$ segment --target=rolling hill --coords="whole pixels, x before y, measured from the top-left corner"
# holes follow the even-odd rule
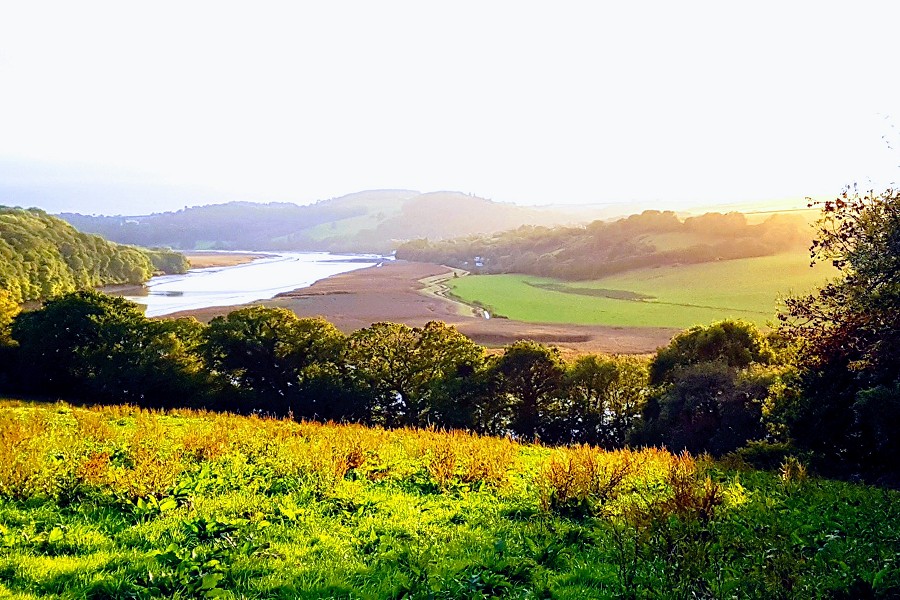
[[[823,267],[809,270],[807,216],[796,214],[777,214],[751,220],[741,213],[714,213],[682,218],[672,212],[647,211],[612,222],[596,221],[581,227],[525,227],[497,234],[440,241],[414,240],[398,248],[397,258],[444,264],[470,271],[478,276],[453,279],[449,284],[453,294],[463,302],[486,309],[491,314],[525,322],[623,326],[687,327],[725,318],[740,318],[762,325],[774,317],[778,297],[787,293],[808,291],[836,274]]]
[[[567,213],[494,202],[490,200],[457,192],[439,192],[423,193],[407,190],[376,190],[356,193],[303,206],[289,203],[258,204],[247,202],[237,202],[188,208],[178,211],[139,216],[90,216],[65,212],[59,216],[82,230],[102,235],[116,242],[184,249],[322,250],[353,252],[389,252],[406,240],[422,238],[437,240],[473,235],[487,235],[525,225],[552,225],[575,221]]]
[[[773,255],[793,251],[804,251],[810,241],[805,217],[798,215],[774,214],[759,223],[752,223],[741,213],[710,213],[681,219],[675,212],[646,211],[611,222],[597,220],[582,226],[525,227],[487,235],[475,235],[447,240],[416,239],[401,245],[396,257],[414,261],[439,263],[480,273],[500,274],[517,273],[568,280],[589,280],[636,269],[666,265],[691,264]]]
[[[806,293],[838,274],[830,265],[820,264],[811,270],[807,254],[800,252],[731,260],[641,268],[593,280],[572,282],[517,274],[483,275],[453,279],[449,283],[454,296],[467,303],[483,307],[493,314],[525,322],[599,325],[685,328],[727,318],[740,319],[762,326],[774,320],[779,298],[792,293]]]

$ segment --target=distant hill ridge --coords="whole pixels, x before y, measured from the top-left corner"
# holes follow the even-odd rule
[[[689,264],[774,255],[785,252],[806,252],[809,242],[805,216],[796,214],[774,214],[757,223],[752,223],[741,213],[712,213],[681,219],[675,212],[646,211],[611,222],[597,220],[586,225],[574,227],[521,227],[492,234],[467,236],[446,240],[421,239],[408,241],[398,248],[396,257],[414,261],[439,263],[483,273],[518,273],[572,280],[589,280],[635,269],[680,264]]]
[[[525,225],[554,225],[574,222],[573,218],[564,212],[500,203],[460,192],[444,191],[422,193],[411,190],[371,190],[319,201],[313,204],[229,202],[225,204],[190,207],[178,211],[132,216],[90,216],[66,212],[59,216],[81,230],[98,234],[116,242],[149,246],[167,246],[180,249],[322,250],[353,252],[388,252],[407,240],[423,238],[440,240],[472,235],[487,235]]]

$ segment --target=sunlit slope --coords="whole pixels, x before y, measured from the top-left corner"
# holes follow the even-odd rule
[[[0,288],[15,302],[38,300],[77,290],[112,284],[137,284],[147,280],[156,272],[183,273],[189,268],[185,256],[168,250],[140,248],[112,243],[101,237],[81,232],[66,222],[39,209],[25,209],[0,205]]]
[[[482,304],[496,314],[519,320],[536,322],[671,327],[684,328],[725,318],[740,318],[762,325],[774,318],[778,298],[790,293],[803,293],[824,282],[835,271],[825,266],[810,268],[807,254],[798,253],[687,265],[678,265],[635,270],[592,281],[570,282],[520,275],[473,276],[456,279],[450,282],[454,294],[466,302]]]
[[[732,472],[719,464],[652,448],[609,452],[586,446],[553,449],[464,433],[293,422],[182,411],[152,412],[124,406],[83,409],[61,403],[44,405],[0,400],[0,598],[267,598],[362,598],[374,600],[401,598],[655,598],[661,589],[671,589],[673,598],[714,597],[695,590],[728,590],[727,597],[778,599],[788,584],[798,598],[895,598],[900,591],[895,558],[900,526],[897,492],[806,477],[797,461],[780,476],[751,470]]]

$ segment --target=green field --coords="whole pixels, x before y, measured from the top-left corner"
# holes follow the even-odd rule
[[[485,275],[462,277],[448,282],[454,295],[465,302],[485,306],[494,314],[518,320],[534,322],[685,328],[726,318],[740,318],[761,325],[774,319],[778,298],[787,294],[808,291],[835,274],[834,270],[826,266],[809,267],[809,260],[805,252],[708,263],[639,269],[593,281],[568,282],[523,275]]]
[[[777,473],[743,470],[654,449],[608,452],[588,447],[554,449],[456,432],[369,429],[351,425],[324,425],[181,411],[154,413],[130,407],[82,408],[0,401],[0,598],[177,598],[278,599],[313,598],[377,599],[594,598],[895,598],[900,591],[896,540],[900,534],[900,497],[896,492],[807,477],[798,463]]]

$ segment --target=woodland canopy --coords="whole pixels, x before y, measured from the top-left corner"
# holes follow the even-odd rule
[[[112,243],[97,235],[81,233],[64,221],[37,209],[0,207],[0,290],[4,290],[13,301],[18,302],[43,299],[80,289],[88,289],[103,285],[129,283],[136,284],[148,280],[155,272],[182,273],[189,267],[184,255],[163,249],[147,249]]]
[[[439,263],[480,273],[518,273],[571,280],[594,279],[638,268],[679,264],[687,264],[772,255],[801,248],[808,242],[803,217],[775,214],[760,224],[752,224],[740,213],[710,213],[682,220],[674,212],[646,211],[614,222],[598,221],[579,227],[549,227],[525,226],[501,233],[433,241],[424,238],[407,242],[398,248],[396,257],[408,260]]]

